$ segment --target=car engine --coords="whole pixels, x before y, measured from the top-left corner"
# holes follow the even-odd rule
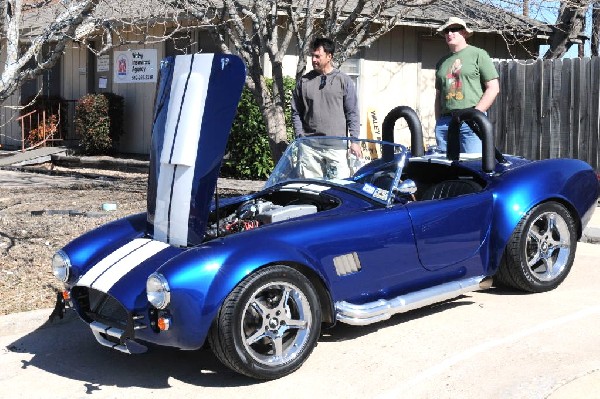
[[[253,229],[262,225],[279,222],[306,215],[317,213],[317,206],[310,204],[277,205],[272,202],[258,198],[244,202],[232,213],[221,219],[216,223],[211,224],[207,230],[206,234],[206,238],[210,239]]]

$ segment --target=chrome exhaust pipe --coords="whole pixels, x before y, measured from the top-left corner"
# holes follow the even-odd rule
[[[89,324],[93,334],[96,339],[100,344],[127,354],[139,354],[147,352],[147,347],[132,340],[127,339],[123,339],[125,332],[124,330],[108,326],[98,321],[94,321]]]
[[[335,302],[336,314],[337,321],[352,325],[366,325],[389,319],[392,315],[405,312],[457,297],[465,293],[490,288],[492,283],[492,278],[484,276],[478,276],[456,281],[450,282],[403,295],[387,300],[382,299],[364,304],[355,304],[344,301]]]

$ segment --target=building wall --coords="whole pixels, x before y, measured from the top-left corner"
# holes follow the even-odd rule
[[[112,92],[124,97],[125,110],[124,111],[124,133],[121,137],[120,142],[118,147],[120,152],[143,154],[149,154],[151,147],[151,135],[153,116],[153,107],[156,88],[156,83],[112,83],[109,88],[112,86]],[[156,44],[148,46],[129,46],[129,50],[143,49],[157,49],[157,67],[160,63],[160,60],[164,58],[164,44]],[[110,69],[110,76],[114,75],[112,60],[111,58]],[[97,77],[95,81],[97,85],[99,79]]]
[[[0,108],[0,150],[11,150],[20,149],[22,141],[21,138],[22,133],[19,125],[16,120],[19,115],[18,107],[20,97],[18,93],[11,95],[6,101],[4,101]]]
[[[88,76],[88,67],[87,63],[88,55],[88,51],[86,47],[77,43],[70,43],[66,48],[62,58],[60,67],[61,73],[61,94],[64,99],[69,100],[76,100],[88,92],[87,82]]]
[[[61,74],[61,85],[60,94],[68,103],[68,121],[61,121],[62,124],[67,126],[67,130],[64,135],[65,144],[76,142],[78,136],[75,130],[74,123],[76,101],[81,97],[88,93],[88,79],[90,71],[88,63],[88,49],[83,45],[74,42],[66,47],[65,52],[61,60],[60,68]]]
[[[110,71],[97,72],[96,58],[92,57],[93,65],[91,66],[93,87],[93,92],[112,92],[124,97],[125,110],[124,123],[124,133],[119,142],[118,149],[121,153],[149,154],[151,147],[151,136],[153,117],[153,110],[156,87],[156,83],[115,83],[113,78],[114,74],[113,65],[113,54],[112,50],[109,55],[109,59]],[[184,52],[215,51],[215,47],[211,48],[204,33],[195,32],[193,38],[178,37],[176,47],[172,42],[147,45],[130,45],[126,48],[117,48],[116,50],[157,49],[157,67],[161,66],[159,61],[175,52],[186,53]],[[102,76],[108,80],[106,89],[101,89],[98,82]],[[163,33],[156,31],[157,36]]]
[[[410,106],[416,111],[422,123],[426,144],[434,144],[434,101],[435,97],[434,76],[435,64],[448,50],[443,38],[430,28],[399,26],[379,39],[369,48],[361,52],[353,66],[358,66],[359,72],[357,76],[362,135],[366,136],[368,116],[375,114],[379,127],[389,111],[400,105]],[[66,49],[61,66],[61,95],[68,100],[73,100],[68,120],[73,121],[74,101],[89,92],[112,92],[125,97],[125,131],[118,146],[119,152],[145,154],[150,153],[155,83],[113,83],[113,52],[109,52],[110,71],[98,72],[96,58],[89,53],[85,47],[74,44]],[[492,57],[502,59],[515,55],[527,58],[527,51],[508,51],[503,40],[496,35],[486,34],[477,34],[469,40],[473,44],[486,49]],[[409,145],[410,137],[406,123],[400,119],[395,126],[395,141]],[[0,144],[4,144],[8,137],[20,137],[20,129],[16,123],[9,122],[2,127]],[[127,49],[153,48],[157,50],[157,62],[162,59],[172,46],[164,43],[150,45],[131,45]],[[294,76],[298,57],[291,54],[284,58],[284,75]],[[191,43],[208,43],[206,34],[196,33]],[[207,44],[201,48],[189,45],[188,51],[215,51]],[[10,120],[11,113],[4,107],[0,115],[3,123]],[[108,79],[107,88],[101,89],[98,85],[101,76]],[[12,96],[8,103],[18,103],[18,96]],[[267,56],[265,57],[265,71],[270,72]],[[77,138],[71,127],[70,138]],[[178,43],[177,48],[183,47]]]
[[[374,110],[381,129],[381,124],[388,112],[398,106],[408,106],[414,109],[423,123],[427,120],[432,105],[422,94],[422,87],[428,83],[428,77],[423,72],[419,59],[420,38],[416,29],[401,26],[393,30],[379,39],[368,49],[364,53],[361,74],[362,85],[360,90],[362,130],[366,132],[367,114]],[[397,120],[395,126],[395,141],[404,144],[410,144],[410,133],[404,120]],[[424,135],[427,140],[427,129],[424,127]]]
[[[19,93],[15,93],[0,105],[0,150],[6,150],[21,149],[21,131],[19,126],[15,119],[19,114],[18,107],[20,99]],[[6,57],[5,52],[0,52],[0,69],[4,65]],[[1,42],[0,45],[5,46]]]

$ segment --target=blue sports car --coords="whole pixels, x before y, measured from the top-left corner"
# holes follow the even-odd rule
[[[583,161],[568,159],[533,161],[502,154],[494,148],[491,125],[484,115],[471,109],[455,116],[450,127],[447,153],[425,152],[419,119],[409,107],[397,107],[383,120],[383,141],[325,137],[301,138],[290,144],[261,192],[236,198],[217,198],[215,187],[229,132],[245,78],[245,69],[238,56],[204,54],[175,57],[162,63],[155,108],[147,212],[117,220],[77,238],[55,254],[52,263],[54,275],[65,284],[62,304],[75,310],[101,344],[126,353],[143,353],[148,343],[192,351],[208,344],[221,362],[235,371],[257,379],[275,379],[297,370],[315,348],[322,329],[340,322],[360,326],[384,320],[394,315],[499,284],[530,292],[542,292],[556,288],[569,274],[579,239],[596,206],[600,187],[594,170]],[[464,122],[472,124],[483,141],[483,153],[462,155],[458,150],[458,126]],[[394,143],[394,124],[404,118],[412,132],[410,148]],[[351,142],[360,144],[361,151],[349,151]]]

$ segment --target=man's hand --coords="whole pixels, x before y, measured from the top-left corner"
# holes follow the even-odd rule
[[[351,142],[350,145],[350,150],[351,154],[352,154],[359,158],[362,158],[362,149],[359,143],[353,142]]]

